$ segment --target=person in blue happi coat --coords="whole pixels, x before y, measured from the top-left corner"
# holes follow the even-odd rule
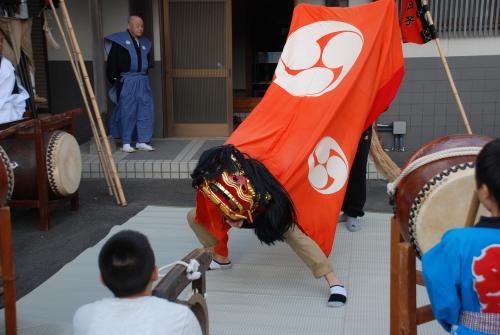
[[[127,31],[115,33],[105,37],[105,49],[108,55],[107,66],[107,78],[113,86],[109,93],[110,99],[116,106],[109,121],[110,134],[114,138],[121,138],[123,144],[122,151],[131,153],[136,150],[150,151],[155,150],[150,144],[153,132],[154,112],[154,104],[148,76],[148,56],[151,49],[151,42],[143,36],[144,27],[143,20],[137,16],[131,16],[128,21],[128,27]],[[135,149],[130,145],[136,141]]]
[[[476,225],[472,227],[451,229],[444,234],[441,241],[423,255],[422,264],[424,280],[432,306],[434,316],[445,330],[454,334],[500,334],[500,138],[490,142],[482,149],[477,158],[475,171],[478,197],[482,205],[491,213],[491,217],[481,217]]]

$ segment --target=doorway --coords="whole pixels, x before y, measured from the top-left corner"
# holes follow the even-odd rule
[[[234,127],[238,126],[261,99],[270,84],[282,50],[287,38],[294,7],[294,0],[273,1],[259,0],[250,1],[242,0],[233,0],[233,51],[232,49],[234,74],[233,83],[233,93]]]
[[[162,23],[164,91],[166,111],[165,115],[166,137],[187,137],[228,136],[232,131],[232,91],[231,0],[164,0],[163,5]]]

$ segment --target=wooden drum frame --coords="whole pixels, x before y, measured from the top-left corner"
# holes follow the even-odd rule
[[[6,140],[14,138],[23,141],[30,141],[34,143],[36,164],[36,190],[31,198],[13,199],[7,204],[12,208],[38,208],[40,220],[39,225],[40,230],[48,230],[49,226],[49,215],[50,211],[63,206],[64,202],[69,201],[71,210],[77,210],[79,207],[79,194],[78,190],[72,194],[65,196],[55,196],[53,191],[51,190],[48,178],[46,153],[48,134],[52,133],[58,130],[63,130],[70,134],[74,134],[73,120],[76,115],[82,112],[80,108],[43,118],[33,119],[1,125],[0,130],[0,147],[2,144],[1,140]],[[9,193],[0,189],[0,198],[3,193]],[[2,177],[2,172],[0,169],[0,181]]]
[[[439,159],[417,168],[402,178],[396,188],[394,199],[394,214],[391,219],[390,288],[390,335],[416,335],[418,325],[431,321],[435,319],[433,314],[431,305],[417,307],[416,294],[416,285],[425,286],[421,271],[416,270],[417,249],[410,230],[410,222],[411,208],[416,198],[429,181],[437,175],[453,167],[476,161],[476,154],[468,154]],[[491,138],[474,135],[452,135],[436,139],[424,145],[411,156],[405,167],[422,157],[452,148],[481,147],[491,140]],[[468,210],[466,222],[471,221],[476,217],[478,208],[478,196],[474,195]]]

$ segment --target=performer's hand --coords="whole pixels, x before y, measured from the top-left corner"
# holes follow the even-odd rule
[[[225,222],[231,226],[231,227],[236,228],[241,228],[241,227],[243,224],[243,220],[234,221],[228,218],[225,218]]]

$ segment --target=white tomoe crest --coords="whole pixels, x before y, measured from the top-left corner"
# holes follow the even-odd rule
[[[308,178],[310,183],[315,190],[322,194],[332,194],[338,192],[344,185],[348,178],[348,172],[349,170],[348,161],[342,149],[336,141],[332,138],[327,136],[320,140],[308,158],[308,165],[309,169]]]
[[[341,83],[356,61],[363,46],[363,35],[357,28],[344,22],[336,21],[319,21],[300,28],[293,32],[289,37],[285,45],[275,72],[276,76],[274,82],[294,96],[320,96],[334,89]],[[332,35],[323,48],[318,44],[318,40],[328,35]],[[339,73],[336,78],[333,69],[339,69]],[[322,66],[316,66],[321,59]],[[288,69],[294,72],[295,74],[289,73]]]

